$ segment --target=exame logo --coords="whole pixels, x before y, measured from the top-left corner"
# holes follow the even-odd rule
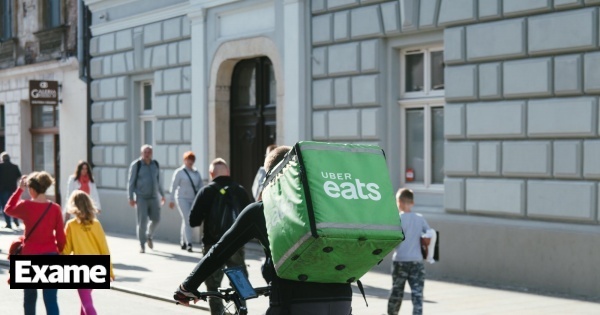
[[[110,289],[110,255],[20,255],[10,257],[11,262],[10,269],[10,283],[11,289],[32,288],[45,288],[68,289],[82,288],[91,289]]]
[[[322,177],[330,180],[324,181],[323,188],[327,195],[333,198],[337,198],[341,197],[348,200],[355,199],[370,199],[374,201],[377,201],[381,199],[381,195],[379,191],[380,186],[375,183],[363,183],[357,178],[353,178],[351,173],[343,173],[321,172]],[[340,184],[332,180],[342,181]]]

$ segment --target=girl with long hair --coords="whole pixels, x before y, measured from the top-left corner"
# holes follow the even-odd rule
[[[72,194],[69,200],[69,213],[75,217],[68,221],[65,226],[66,242],[62,254],[87,255],[110,255],[104,231],[101,224],[96,218],[97,210],[88,194],[80,190],[76,190]],[[81,301],[81,315],[96,315],[91,294],[93,289],[78,289],[78,293]],[[111,262],[110,275],[111,281],[115,279]]]

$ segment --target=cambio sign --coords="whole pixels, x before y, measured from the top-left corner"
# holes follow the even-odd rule
[[[19,255],[10,257],[10,285],[11,289],[37,288],[76,289],[81,288],[92,289],[110,289],[110,255]]]

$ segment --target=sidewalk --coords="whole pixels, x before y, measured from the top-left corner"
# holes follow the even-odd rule
[[[173,292],[191,271],[201,256],[200,249],[195,247],[193,253],[181,250],[177,244],[162,242],[155,239],[154,250],[147,249],[146,254],[140,254],[138,242],[134,236],[126,235],[108,234],[108,242],[112,255],[116,278],[112,285],[113,289],[171,302]],[[600,314],[600,303],[596,303],[503,290],[486,288],[433,280],[425,280],[425,314],[553,314]],[[358,289],[354,285],[353,314],[386,314],[387,298],[391,284],[391,278],[388,273],[371,271],[362,278],[369,307],[367,307]],[[249,244],[246,248],[246,259],[251,283],[256,287],[266,285],[260,274],[260,261],[264,255],[261,248],[255,244]],[[5,229],[0,229],[0,264],[7,264],[6,253],[11,242],[21,231],[15,232]],[[250,314],[263,314],[268,306],[268,298],[263,297],[248,301]],[[404,302],[400,314],[412,314],[412,307],[409,294],[405,294]],[[207,311],[208,303],[201,301],[197,305]],[[227,285],[225,280],[222,285]],[[202,287],[198,290],[206,290]],[[408,287],[404,291],[410,291]]]

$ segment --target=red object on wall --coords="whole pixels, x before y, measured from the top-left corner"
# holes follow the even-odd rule
[[[411,168],[407,168],[405,178],[406,178],[406,182],[413,182],[415,178],[414,170]]]

